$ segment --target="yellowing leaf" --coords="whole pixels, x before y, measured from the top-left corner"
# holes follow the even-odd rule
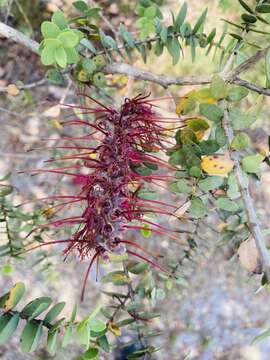
[[[10,289],[8,298],[7,299],[4,305],[4,306],[5,311],[8,311],[14,308],[19,302],[23,296],[25,292],[25,286],[22,282],[18,282]]]
[[[222,155],[212,155],[210,156],[206,156],[202,158],[201,165],[202,169],[207,173],[211,175],[216,175],[225,176],[232,171],[234,164],[232,160],[226,156]]]
[[[20,91],[16,85],[14,84],[9,84],[7,87],[7,93],[10,95],[15,96],[19,95]]]
[[[54,106],[53,106],[47,109],[43,114],[44,116],[49,117],[58,117],[60,114],[61,108],[60,110],[60,105],[56,105]]]
[[[109,322],[108,326],[108,330],[110,330],[114,335],[118,337],[121,336],[121,330],[117,325],[112,322]]]
[[[47,209],[46,207],[42,213],[44,216],[49,217],[55,213],[55,209],[52,207],[47,207]]]
[[[115,263],[119,263],[128,259],[128,254],[125,252],[121,254],[109,253],[108,254],[110,261]]]
[[[194,92],[193,97],[201,103],[213,104],[217,102],[217,101],[213,96],[211,92],[210,88],[205,88]]]
[[[195,90],[193,90],[189,92],[182,97],[180,99],[176,107],[176,114],[180,115],[184,115],[186,114],[195,108],[196,102],[196,101],[193,95],[195,94]]]
[[[54,128],[59,129],[59,130],[63,128],[63,127],[60,122],[56,119],[53,119],[49,121],[50,125]]]

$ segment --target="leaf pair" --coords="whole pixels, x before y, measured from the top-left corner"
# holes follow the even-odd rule
[[[79,60],[79,55],[76,47],[81,39],[82,35],[78,30],[69,29],[67,21],[63,13],[59,10],[54,13],[52,17],[52,21],[46,21],[42,23],[41,27],[41,31],[44,38],[40,45],[41,56],[41,60],[44,65],[51,65],[56,63],[58,65],[62,68],[64,68],[69,64],[77,63]]]

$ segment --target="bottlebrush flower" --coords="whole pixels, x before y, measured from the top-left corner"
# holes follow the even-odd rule
[[[67,247],[64,251],[66,256],[72,251],[77,251],[80,259],[91,258],[83,284],[82,299],[84,294],[88,276],[94,261],[101,257],[106,259],[110,252],[120,253],[125,251],[129,254],[149,263],[153,266],[163,271],[167,271],[155,261],[130,249],[134,248],[149,256],[149,252],[142,246],[126,238],[129,230],[145,229],[145,226],[154,233],[174,238],[173,231],[145,218],[147,213],[172,215],[177,207],[160,201],[141,198],[140,193],[146,183],[153,184],[175,178],[174,175],[152,174],[142,175],[136,170],[138,165],[146,163],[156,168],[163,168],[167,171],[177,170],[165,161],[159,158],[156,153],[164,150],[167,141],[166,129],[162,124],[168,122],[160,117],[154,110],[154,104],[145,96],[138,96],[132,99],[126,99],[119,110],[106,106],[95,100],[90,98],[95,104],[95,108],[80,108],[87,113],[95,114],[95,121],[88,121],[77,119],[65,121],[64,125],[73,125],[82,126],[90,130],[90,134],[80,138],[68,138],[73,142],[78,139],[89,140],[94,137],[98,139],[94,147],[76,146],[57,146],[52,148],[67,150],[76,150],[77,152],[62,157],[48,160],[49,162],[60,161],[76,161],[75,165],[52,169],[30,170],[34,172],[47,172],[66,175],[72,177],[80,189],[79,193],[71,196],[52,196],[41,199],[63,201],[53,208],[62,208],[73,203],[83,203],[84,209],[81,215],[58,219],[35,228],[32,232],[49,226],[64,227],[71,225],[78,225],[78,229],[69,239],[52,241],[35,246],[35,248],[49,244],[66,243]]]

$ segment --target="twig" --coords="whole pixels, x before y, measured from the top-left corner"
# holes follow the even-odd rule
[[[140,69],[128,64],[122,63],[112,63],[114,64],[108,65],[104,68],[104,72],[108,74],[123,74],[138,79],[147,81],[158,84],[164,87],[167,87],[171,85],[198,85],[207,84],[211,82],[211,77],[207,75],[197,76],[178,77],[172,76],[160,75],[154,74],[151,72]]]
[[[100,15],[103,20],[106,24],[111,30],[114,34],[114,37],[115,35],[117,41],[119,42],[119,35],[118,33],[114,27],[108,19],[101,13]],[[96,7],[100,6],[93,0],[89,0],[92,5]]]
[[[237,76],[246,71],[264,57],[267,52],[270,48],[269,46],[265,48],[261,50],[260,50],[254,55],[244,62],[238,66],[233,70],[227,74],[227,79],[236,79],[237,77]]]
[[[228,102],[225,100],[221,100],[220,103],[224,110],[224,115],[222,121],[222,126],[226,134],[229,151],[231,157],[234,162],[235,168],[235,174],[244,205],[248,225],[250,231],[254,238],[258,252],[259,252],[261,261],[268,280],[270,280],[270,258],[262,232],[260,223],[256,213],[254,202],[250,194],[249,188],[245,181],[244,174],[241,165],[241,159],[238,151],[232,151],[229,146],[234,138],[234,132],[230,121],[228,107]],[[236,76],[247,69],[261,59],[265,54],[268,49],[258,51],[255,55],[242,64],[238,68],[231,72],[231,76]],[[230,70],[230,64],[232,64],[235,56],[243,41],[239,40],[232,50],[231,54],[221,73],[224,79],[229,78]],[[246,34],[244,30],[243,35]]]
[[[238,77],[232,82],[236,85],[239,85],[244,87],[250,90],[258,93],[261,94],[268,96],[270,96],[270,89],[264,88],[261,87],[247,81],[239,78]]]
[[[235,173],[238,183],[240,192],[242,196],[243,201],[250,231],[253,236],[264,267],[264,270],[266,274],[268,279],[270,279],[270,259],[269,255],[264,239],[261,228],[261,226],[256,213],[254,203],[244,177],[243,171],[241,167],[241,162],[239,154],[237,151],[230,151],[230,155],[235,164]],[[234,133],[232,128],[230,122],[228,111],[228,105],[226,101],[222,99],[221,104],[224,110],[223,125],[229,144],[230,144],[234,137]]]
[[[41,86],[46,85],[49,81],[49,79],[45,78],[43,78],[35,82],[27,84],[22,85],[18,85],[17,88],[20,90],[28,90]],[[0,87],[0,92],[7,92],[8,90],[8,86],[3,86],[5,87]]]

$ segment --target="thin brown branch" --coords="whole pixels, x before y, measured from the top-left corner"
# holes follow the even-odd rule
[[[242,79],[241,79],[237,77],[231,82],[234,83],[236,85],[242,86],[250,90],[258,93],[261,94],[268,96],[270,96],[270,89],[261,87],[257,85]]]
[[[267,52],[270,48],[269,46],[265,48],[261,50],[260,50],[254,55],[247,60],[238,66],[233,70],[227,74],[227,79],[236,79],[238,76],[239,75],[246,71],[251,67],[253,66],[264,57]]]

